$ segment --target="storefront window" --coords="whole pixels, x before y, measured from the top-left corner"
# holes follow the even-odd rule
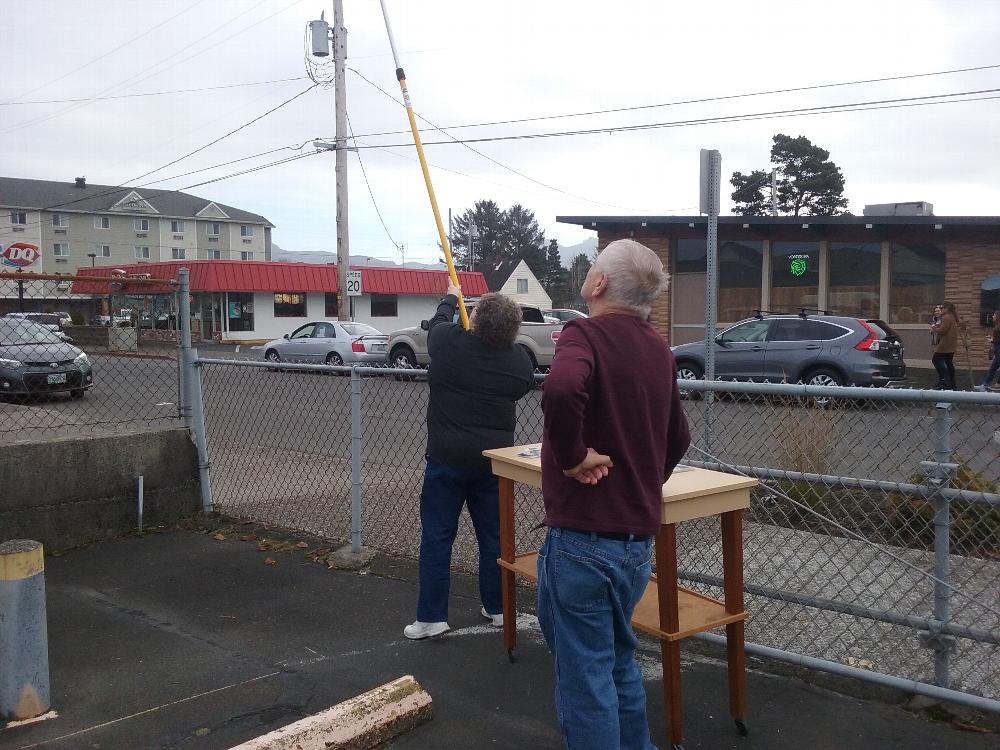
[[[929,244],[911,244],[891,243],[891,281],[889,310],[891,323],[929,323],[934,306],[944,300],[945,282],[945,252],[940,246]]]
[[[371,317],[397,317],[397,295],[371,294]]]
[[[828,300],[828,307],[836,314],[872,319],[879,318],[880,304],[881,258],[881,242],[861,243],[831,242],[829,257],[830,278]]]
[[[674,273],[707,273],[707,239],[678,239],[676,243]]]
[[[763,245],[762,241],[720,242],[719,249],[718,318],[721,323],[734,322],[752,315],[761,307],[761,294]]]
[[[228,331],[254,331],[254,309],[252,293],[228,293],[227,298]]]
[[[324,315],[328,318],[337,318],[338,314],[338,297],[336,292],[327,292],[325,295],[325,304]]]
[[[306,308],[306,293],[274,293],[274,317],[306,317],[307,313]]]
[[[819,242],[790,242],[772,242],[770,310],[776,312],[795,312],[803,308],[810,308],[814,309],[818,307],[819,276]]]

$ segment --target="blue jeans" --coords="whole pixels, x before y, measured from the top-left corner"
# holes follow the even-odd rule
[[[502,613],[500,571],[497,561],[500,555],[499,530],[499,498],[497,477],[488,471],[469,471],[437,463],[427,458],[419,511],[422,526],[419,566],[419,588],[417,620],[425,622],[447,622],[452,550],[463,505],[467,505],[479,546],[479,584],[482,603],[489,614]]]
[[[984,386],[989,386],[1000,368],[1000,352],[998,352],[994,358],[991,364],[983,383]]]
[[[554,528],[550,529],[538,557],[538,615],[542,632],[555,660],[555,701],[557,717],[569,750],[655,750],[649,735],[642,673],[636,658],[638,643],[630,622],[634,608],[642,596],[651,575],[653,539],[623,541],[601,538],[595,535]]]

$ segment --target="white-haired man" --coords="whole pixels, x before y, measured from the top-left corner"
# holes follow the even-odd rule
[[[637,640],[629,621],[650,577],[654,538],[661,521],[661,489],[691,442],[676,385],[676,364],[665,340],[647,321],[653,301],[667,285],[668,277],[653,251],[631,239],[610,242],[589,271],[581,291],[592,317],[568,322],[562,331],[543,395],[542,479],[547,537],[538,558],[538,616],[545,639],[554,656],[556,676],[555,700],[560,727],[570,750],[651,750],[642,674],[636,659]]]

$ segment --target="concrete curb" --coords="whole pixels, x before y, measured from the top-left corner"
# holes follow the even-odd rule
[[[411,676],[407,675],[311,716],[235,747],[230,750],[362,750],[376,747],[433,717],[432,697]]]

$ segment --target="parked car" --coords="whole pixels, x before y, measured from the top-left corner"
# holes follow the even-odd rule
[[[544,316],[557,320],[564,323],[577,318],[585,318],[589,317],[586,313],[573,309],[565,308],[558,308],[554,309],[544,309],[541,311]]]
[[[51,313],[30,312],[26,313],[8,313],[3,317],[25,320],[33,322],[51,331],[56,332],[61,331],[64,325],[71,324],[71,319],[61,317],[61,313]]]
[[[278,339],[269,342],[262,347],[264,360],[275,363],[286,362],[335,365],[356,364],[385,364],[388,337],[373,327],[362,323],[326,320],[307,323]]]
[[[8,316],[0,317],[0,395],[28,395],[68,391],[73,398],[81,398],[87,389],[93,387],[93,375],[91,363],[84,352],[69,342],[65,336],[31,321]]]
[[[522,322],[516,343],[524,348],[530,357],[534,368],[548,368],[551,364],[556,344],[563,325],[561,321],[555,322],[547,321],[539,308],[521,304]],[[388,335],[388,362],[391,367],[403,369],[425,367],[430,363],[427,346],[427,320],[420,325],[395,331]],[[466,299],[466,309],[470,316],[475,305],[475,300]],[[458,322],[459,316],[456,311],[453,321]]]
[[[898,336],[885,322],[842,316],[801,314],[797,315],[761,315],[741,321],[716,335],[714,352],[716,377],[721,380],[750,380],[776,382],[800,382],[812,385],[833,386],[892,386],[905,379],[904,349]],[[677,364],[679,379],[700,379],[704,377],[706,347],[703,341],[672,347]]]

